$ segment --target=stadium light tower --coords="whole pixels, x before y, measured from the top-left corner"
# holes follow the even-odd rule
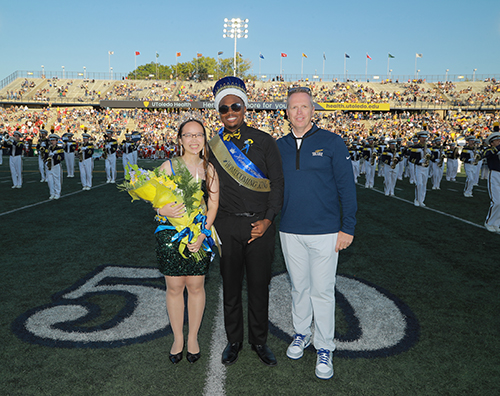
[[[45,74],[44,65],[41,65],[42,71],[42,78],[44,78]]]
[[[86,67],[85,66],[83,67],[84,73],[84,79],[86,79]]]
[[[447,83],[448,77],[448,75],[449,69],[446,69],[445,83],[446,81]]]
[[[477,70],[478,69],[473,69],[473,83],[475,80],[475,74]]]
[[[62,78],[65,79],[65,68],[66,67],[62,66]]]
[[[236,76],[236,67],[237,45],[237,38],[248,38],[248,24],[249,20],[247,19],[243,20],[239,18],[234,18],[230,19],[226,18],[224,20],[223,38],[234,38],[234,67],[233,71],[234,71],[233,75]]]

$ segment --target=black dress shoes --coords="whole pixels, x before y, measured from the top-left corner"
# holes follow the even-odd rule
[[[182,359],[183,355],[183,351],[182,351],[177,354],[169,354],[169,360],[174,364],[175,364],[179,363]]]
[[[201,356],[201,352],[199,352],[195,354],[193,354],[189,352],[187,352],[186,359],[187,359],[189,363],[194,363],[198,360],[199,360]]]
[[[238,358],[238,355],[242,348],[242,342],[238,342],[234,343],[228,343],[224,350],[222,354],[222,364],[226,365],[230,365],[236,362]]]
[[[266,344],[262,345],[260,345],[252,344],[251,347],[257,354],[261,362],[269,366],[276,366],[277,362],[276,358],[274,354]]]

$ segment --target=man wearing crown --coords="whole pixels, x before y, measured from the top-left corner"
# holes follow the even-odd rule
[[[237,77],[224,77],[215,84],[213,91],[215,98],[215,107],[224,126],[210,142],[210,161],[215,166],[220,182],[220,202],[215,225],[222,243],[221,270],[223,281],[224,309],[225,326],[228,343],[222,354],[222,364],[229,365],[235,363],[243,346],[244,328],[242,297],[242,282],[246,271],[248,298],[248,340],[261,361],[268,366],[274,366],[278,363],[273,353],[267,345],[268,325],[269,286],[271,278],[271,265],[274,257],[275,241],[275,227],[273,222],[282,207],[283,185],[283,177],[280,154],[275,141],[269,134],[248,126],[243,119],[248,105],[245,83]]]

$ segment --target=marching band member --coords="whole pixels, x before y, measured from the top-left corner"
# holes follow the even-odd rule
[[[41,177],[40,182],[46,182],[47,178],[44,159],[45,155],[45,152],[48,147],[49,143],[48,138],[48,133],[43,127],[39,132],[38,142],[36,147],[38,156],[38,165]]]
[[[372,135],[367,138],[367,145],[363,149],[362,155],[365,161],[365,176],[366,180],[365,184],[365,188],[373,188],[374,186],[375,171],[376,163],[377,153],[375,145],[375,139]]]
[[[82,190],[90,190],[92,186],[92,179],[93,161],[92,157],[94,152],[94,148],[93,143],[89,142],[90,136],[87,132],[82,134],[83,141],[80,145],[77,151],[79,158],[79,167],[81,179],[82,186],[83,186]]]
[[[361,147],[358,143],[355,139],[349,147],[349,152],[351,159],[352,166],[353,170],[355,184],[356,182],[357,184],[357,180],[360,174],[360,163],[361,151]]]
[[[49,145],[45,151],[45,160],[47,180],[50,193],[49,199],[51,200],[60,198],[61,191],[62,169],[61,163],[64,159],[64,148],[62,144],[58,143],[59,136],[55,134],[49,134]]]
[[[132,141],[131,138],[132,135],[130,133],[126,133],[124,138],[126,138],[124,142],[122,142],[121,149],[121,150],[123,154],[122,158],[124,171],[126,174],[126,168],[127,164],[132,165],[136,164],[136,158],[135,154],[136,148],[135,142]]]
[[[493,133],[489,135],[485,142],[491,146],[484,152],[484,157],[487,163],[489,169],[488,190],[491,202],[489,210],[486,218],[485,225],[486,229],[491,232],[495,232],[500,234],[500,134],[498,125],[495,124]]]
[[[67,178],[74,178],[75,157],[76,143],[73,139],[73,133],[69,132],[63,135],[64,147],[64,154],[67,170]]]
[[[425,207],[424,201],[426,194],[426,188],[428,179],[431,154],[430,150],[427,146],[428,133],[425,130],[417,133],[419,143],[411,147],[409,151],[409,162],[415,165],[415,196],[414,205],[416,206]]]
[[[5,141],[5,145],[9,152],[9,163],[13,184],[12,188],[22,188],[22,156],[24,148],[24,144],[21,140],[21,133],[17,129],[11,138],[10,138]]]
[[[473,197],[472,193],[475,180],[475,158],[476,160],[475,140],[474,136],[469,136],[465,139],[467,140],[467,144],[462,150],[460,155],[460,159],[464,164],[466,175],[466,179],[464,193],[464,197],[470,198]]]
[[[444,154],[443,147],[441,144],[441,138],[438,137],[433,140],[433,145],[431,149],[431,155],[432,177],[432,190],[440,190],[440,184],[442,179],[443,173]]]
[[[103,155],[105,160],[105,167],[107,179],[107,183],[116,183],[116,152],[118,148],[117,140],[113,136],[113,131],[109,128],[106,132],[103,151]]]
[[[446,161],[447,165],[446,178],[447,181],[456,181],[456,177],[458,172],[458,164],[459,150],[455,142],[451,142],[448,149],[445,150]]]
[[[4,140],[4,134],[2,133],[0,133],[0,165],[4,164],[3,163],[3,158]]]
[[[393,140],[389,140],[389,147],[382,154],[380,158],[380,162],[385,164],[383,165],[384,172],[384,190],[385,196],[393,196],[395,195],[394,191],[398,175],[398,166],[400,166],[403,157],[401,151],[397,149],[396,144],[396,140],[392,139]]]

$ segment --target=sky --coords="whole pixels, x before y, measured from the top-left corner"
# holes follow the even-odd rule
[[[237,51],[252,62],[252,73],[271,77],[279,74],[281,70],[298,78],[316,75],[345,75],[363,77],[386,76],[388,66],[388,54],[392,54],[389,64],[393,76],[414,76],[417,67],[420,76],[445,75],[472,75],[475,68],[476,77],[500,75],[500,0],[425,0],[412,2],[383,0],[377,2],[362,0],[347,2],[321,0],[313,2],[292,0],[284,1],[167,1],[92,0],[80,1],[26,0],[22,2],[5,1],[0,8],[0,81],[16,71],[41,71],[43,65],[47,75],[49,71],[62,72],[62,65],[66,72],[94,72],[109,73],[109,66],[117,73],[130,73],[137,66],[155,61],[155,54],[159,53],[158,62],[167,65],[194,60],[198,53],[215,58],[220,50],[223,58],[234,57],[234,39],[223,38],[224,18],[249,19],[248,38],[237,40]]]

